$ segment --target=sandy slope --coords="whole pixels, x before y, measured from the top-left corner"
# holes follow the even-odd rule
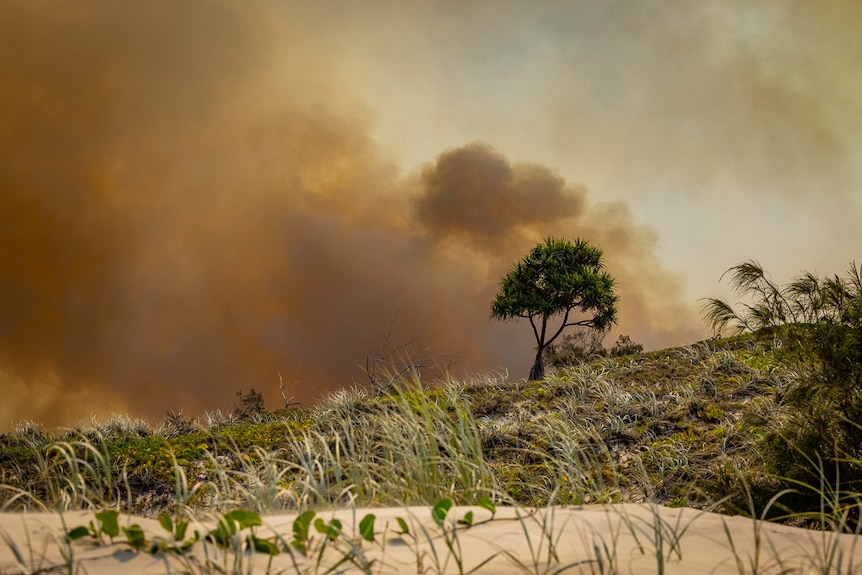
[[[862,537],[815,532],[692,510],[628,504],[624,505],[541,509],[528,516],[525,510],[501,508],[491,522],[488,510],[472,507],[457,507],[448,514],[449,519],[463,518],[468,511],[474,512],[474,526],[457,530],[456,554],[451,554],[439,529],[432,520],[429,507],[326,511],[318,515],[327,522],[334,516],[343,522],[345,533],[352,537],[354,524],[368,513],[376,514],[376,543],[362,542],[361,549],[373,573],[459,573],[456,555],[461,555],[465,572],[490,558],[478,572],[491,574],[553,572],[565,567],[565,573],[673,573],[677,574],[770,573],[823,573],[825,565],[832,564],[836,573],[862,573]],[[62,544],[63,524],[69,528],[90,523],[92,512],[70,512],[61,516],[54,513],[0,513],[0,574],[35,572],[66,572],[64,554],[73,551],[77,572],[93,575],[197,572],[208,558],[231,570],[239,564],[241,572],[266,573],[267,555],[224,555],[214,547],[197,544],[189,557],[159,556],[132,553],[124,543],[98,545],[80,541],[70,546]],[[347,536],[324,550],[320,570],[316,571],[316,559],[283,553],[273,559],[272,572],[323,572],[348,554]],[[257,535],[292,537],[295,515],[265,516],[265,527],[257,529]],[[139,523],[152,539],[167,536],[155,520],[123,517],[122,524]],[[406,520],[418,541],[398,536],[396,516]],[[548,542],[542,531],[554,538],[559,562],[547,563]],[[23,554],[24,567],[17,561],[9,541]],[[202,532],[212,527],[209,523],[194,526]],[[341,566],[346,572],[362,572],[346,564]],[[314,531],[318,545],[324,539]]]

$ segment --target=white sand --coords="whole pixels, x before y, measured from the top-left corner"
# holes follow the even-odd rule
[[[376,514],[375,543],[363,541],[360,548],[373,573],[460,573],[456,557],[461,556],[464,573],[487,560],[478,573],[500,574],[533,573],[614,573],[627,574],[824,573],[830,564],[834,573],[862,573],[862,537],[817,532],[686,509],[672,509],[658,506],[626,504],[622,505],[538,509],[530,516],[524,509],[500,508],[491,522],[489,511],[475,507],[452,508],[447,520],[461,519],[470,510],[474,515],[473,527],[460,527],[450,538],[455,553],[451,552],[439,527],[433,523],[429,507],[326,511],[317,515],[327,522],[334,517],[343,522],[344,536],[324,549],[318,571],[317,554],[324,537],[312,529],[314,556],[308,558],[283,552],[272,560],[271,572],[293,573],[298,572],[322,573],[350,553],[349,540],[360,541],[352,526],[368,513]],[[55,573],[66,572],[64,553],[74,552],[74,572],[93,575],[201,572],[207,557],[230,571],[240,562],[237,572],[266,573],[269,557],[262,554],[249,555],[223,554],[215,546],[198,543],[188,557],[158,556],[133,552],[123,543],[97,545],[89,541],[63,544],[64,522],[67,528],[88,524],[94,515],[89,512],[70,512],[61,516],[55,513],[0,513],[0,573],[7,575],[56,568]],[[264,527],[256,530],[258,536],[271,537],[276,532],[289,541],[292,537],[295,515],[264,516]],[[168,536],[155,520],[121,516],[121,524],[139,523],[152,540]],[[416,538],[399,537],[396,516],[405,519]],[[554,540],[558,560],[548,561],[548,535]],[[361,573],[359,568],[346,563],[337,572]],[[19,565],[9,541],[22,552],[24,566]],[[205,533],[211,523],[192,526]]]

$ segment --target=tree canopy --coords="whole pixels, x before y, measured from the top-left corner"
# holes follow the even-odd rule
[[[567,327],[582,326],[603,331],[616,322],[618,296],[614,293],[614,280],[604,269],[601,250],[581,239],[574,241],[549,237],[536,246],[501,279],[499,291],[491,306],[491,318],[508,321],[526,317],[530,322],[537,345],[536,357],[530,373],[530,379],[544,378],[543,352]],[[563,316],[557,328],[549,327],[549,320],[556,316]]]

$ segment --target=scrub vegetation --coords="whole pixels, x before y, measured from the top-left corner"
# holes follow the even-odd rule
[[[733,270],[735,283],[755,299],[740,312],[719,300],[706,300],[706,320],[720,333],[736,322],[737,334],[644,354],[628,337],[611,352],[578,358],[572,365],[562,365],[565,354],[556,354],[556,370],[540,380],[513,381],[504,373],[481,374],[464,381],[439,381],[425,386],[413,370],[401,370],[383,391],[373,393],[358,387],[337,391],[313,407],[266,412],[257,392],[240,393],[233,413],[216,412],[194,419],[170,412],[158,427],[122,416],[50,432],[25,421],[0,438],[0,510],[94,510],[102,522],[106,509],[160,519],[168,533],[193,516],[215,517],[229,532],[208,535],[220,544],[256,522],[259,514],[315,511],[336,508],[429,506],[444,517],[452,505],[478,505],[493,512],[497,504],[527,508],[600,503],[646,503],[740,514],[816,529],[859,533],[862,504],[862,394],[862,325],[862,284],[855,266],[846,279],[812,280],[805,297],[819,306],[815,315],[799,316],[787,289],[759,281],[748,264]],[[318,524],[318,532],[334,545],[340,535],[340,525]],[[276,542],[258,541],[252,529],[246,543],[267,553],[277,551]],[[103,529],[98,523],[75,530],[75,536],[98,538]],[[459,528],[447,533],[442,518],[438,524],[452,553]],[[760,304],[778,306],[768,318]],[[299,539],[310,536],[300,526]]]
[[[788,457],[807,469],[809,477],[783,477],[775,465],[775,438],[784,436],[794,412],[786,399],[810,375],[808,359],[786,341],[791,331],[779,328],[648,353],[600,358],[557,370],[541,381],[512,381],[503,374],[488,374],[461,382],[446,382],[426,388],[411,378],[378,397],[353,387],[332,394],[314,408],[244,413],[211,413],[194,421],[172,412],[158,428],[123,416],[49,433],[26,421],[1,437],[0,476],[3,509],[64,509],[112,507],[153,517],[178,506],[219,512],[242,506],[262,512],[293,511],[340,506],[431,505],[446,497],[458,504],[473,504],[482,495],[534,507],[548,503],[643,502],[747,512],[752,494],[758,514],[781,489],[804,490],[805,479],[818,494],[824,477],[837,495],[844,483],[832,483],[831,461],[786,447]],[[842,453],[855,465],[853,453]]]

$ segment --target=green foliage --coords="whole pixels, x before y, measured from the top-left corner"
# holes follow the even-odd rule
[[[93,543],[101,545],[105,543],[102,535],[107,535],[111,544],[113,539],[119,536],[121,529],[119,523],[119,511],[110,509],[94,513],[94,521],[90,521],[88,526],[78,526],[67,531],[66,536],[67,541],[76,541],[89,536]],[[127,541],[132,548],[137,550],[145,546],[146,542],[142,535],[143,531],[137,524],[128,527],[124,527],[123,531],[127,537]]]
[[[293,525],[293,536],[289,543],[290,547],[305,557],[313,557],[317,563],[315,572],[319,572],[327,549],[334,549],[342,555],[325,573],[342,572],[340,566],[349,563],[358,568],[361,572],[370,573],[370,563],[365,557],[361,548],[362,542],[375,543],[376,535],[374,529],[376,517],[372,512],[367,514],[358,522],[359,540],[344,532],[343,523],[335,517],[327,522],[320,518],[315,510],[306,510],[295,519]],[[321,536],[317,537],[314,532]]]
[[[807,271],[784,286],[774,284],[757,262],[749,261],[729,269],[732,284],[738,292],[752,298],[739,313],[722,300],[708,299],[703,309],[707,325],[718,333],[729,328],[735,331],[774,331],[781,327],[785,328],[788,346],[801,362],[802,377],[787,386],[782,399],[788,410],[780,421],[769,423],[763,442],[768,463],[773,471],[798,486],[828,484],[837,492],[858,493],[862,488],[862,350],[862,268],[852,263],[845,278],[835,276],[823,279]],[[793,496],[799,511],[816,510],[822,503],[820,489],[813,488]]]
[[[362,398],[357,408],[332,414],[325,404],[312,411],[294,410],[289,420],[267,423],[235,422],[214,432],[198,428],[186,436],[120,435],[97,438],[89,450],[80,445],[62,452],[51,448],[58,437],[46,433],[41,443],[11,435],[0,438],[0,473],[9,488],[0,487],[0,505],[23,507],[93,508],[106,505],[154,517],[169,512],[176,526],[191,511],[220,513],[237,506],[255,510],[286,512],[341,505],[347,496],[358,505],[431,505],[445,497],[457,504],[469,504],[490,493],[524,505],[542,505],[558,487],[558,499],[570,503],[651,498],[668,502],[669,489],[680,482],[691,482],[728,453],[742,458],[748,435],[733,424],[747,408],[743,400],[759,395],[774,396],[778,383],[771,375],[729,360],[734,354],[780,375],[772,339],[748,335],[735,340],[643,354],[620,361],[607,357],[562,370],[542,381],[510,381],[501,375],[489,375],[428,390],[419,388],[395,390],[387,396]],[[643,466],[649,478],[626,478],[617,472],[620,461]],[[672,441],[668,450],[660,440],[683,433],[698,440]],[[720,427],[722,441],[706,441],[706,436]],[[698,406],[716,405],[716,411],[698,415]],[[693,465],[689,472],[678,465],[685,458]],[[99,492],[112,482],[114,491]],[[637,466],[624,472],[641,474]],[[694,394],[705,394],[700,404]],[[656,452],[653,441],[664,446]]]
[[[118,536],[119,534],[118,512],[115,510],[107,510],[95,514],[95,516],[100,525],[100,530],[112,538]]]
[[[546,347],[555,341],[567,327],[580,326],[602,331],[616,322],[618,296],[614,292],[614,280],[604,269],[601,250],[580,239],[574,242],[550,237],[532,249],[500,282],[500,290],[491,305],[491,317],[498,320],[529,319],[537,345],[537,355],[529,378],[536,380],[544,378],[544,364],[543,355]],[[561,315],[562,319],[559,326],[549,332],[549,319]],[[579,312],[587,317],[576,320],[572,318],[572,312]]]
[[[794,481],[810,482],[823,477],[839,490],[862,491],[862,396],[862,297],[858,297],[843,310],[840,321],[825,320],[816,324],[811,332],[811,346],[818,362],[816,369],[809,370],[806,377],[788,390],[784,399],[786,404],[794,409],[786,423],[767,437],[771,460],[776,470]],[[826,464],[822,468],[814,463],[820,459]]]
[[[162,528],[170,534],[170,540],[157,537],[152,541],[148,541],[146,533],[140,525],[134,524],[120,528],[119,521],[119,511],[112,509],[95,512],[93,521],[87,526],[78,526],[67,531],[66,538],[69,542],[80,540],[89,537],[94,544],[105,545],[103,535],[108,535],[110,545],[122,530],[125,537],[123,543],[136,552],[146,552],[152,555],[174,554],[183,555],[189,552],[193,546],[202,540],[197,530],[191,538],[186,538],[188,521],[175,521],[168,515],[161,516],[158,521]],[[254,532],[254,528],[263,525],[259,515],[248,510],[238,509],[226,513],[219,517],[215,528],[208,532],[203,540],[226,552],[230,550],[241,551],[247,550],[268,555],[272,557],[281,553],[274,539],[259,538]],[[210,566],[222,572],[228,572],[224,567],[216,565],[210,561]]]
[[[623,358],[603,357],[562,369],[540,381],[510,380],[502,374],[489,374],[427,390],[417,385],[379,397],[356,397],[352,408],[334,410],[332,405],[293,410],[288,419],[271,422],[233,422],[212,432],[197,424],[188,435],[112,431],[110,435],[93,435],[89,430],[0,435],[0,505],[5,509],[97,509],[105,506],[158,519],[164,531],[161,538],[120,529],[120,538],[134,539],[142,552],[182,555],[195,544],[215,548],[225,537],[195,540],[187,520],[195,514],[218,516],[235,508],[286,513],[344,506],[431,506],[446,498],[453,503],[443,523],[460,529],[478,523],[479,512],[454,514],[455,505],[476,505],[482,499],[528,506],[643,501],[704,506],[721,501],[721,509],[738,511],[740,479],[727,470],[742,469],[758,510],[791,484],[775,476],[791,474],[769,465],[770,452],[762,441],[781,429],[800,446],[789,431],[802,431],[829,414],[830,398],[807,423],[795,404],[797,383],[809,381],[820,360],[788,343],[791,333],[815,332],[816,325],[804,329],[779,328]],[[331,540],[340,527],[311,514],[297,541],[308,541],[306,559],[314,559],[323,547],[343,549],[372,542],[374,524],[344,524],[340,537]],[[795,447],[785,461],[804,463],[796,477],[818,487],[811,471],[835,475],[833,460],[807,461]],[[416,524],[393,525],[394,529],[422,538]],[[280,545],[280,551],[300,557],[289,536]],[[246,537],[249,527],[230,546],[259,545]],[[801,415],[794,427],[784,427],[793,409]],[[439,528],[431,520],[424,525],[441,542]],[[781,502],[794,509],[803,507],[785,494]],[[92,530],[84,526],[82,538],[99,532],[95,520]]]
[[[374,532],[376,517],[374,514],[367,514],[360,522],[359,526],[362,539],[368,542],[374,542],[375,532]]]
[[[729,268],[721,277],[730,274],[731,285],[738,294],[751,300],[747,303],[740,303],[741,310],[737,311],[727,301],[716,298],[705,298],[702,313],[708,327],[715,333],[719,334],[728,331],[739,333],[746,331],[753,332],[782,325],[815,324],[821,322],[840,323],[848,307],[862,295],[862,267],[857,268],[855,262],[851,263],[847,277],[843,279],[837,276],[822,278],[807,271],[783,287],[773,281],[758,262],[751,260]]]
[[[186,520],[177,519],[176,521],[169,515],[161,515],[158,520],[161,526],[172,535],[175,541],[181,541],[185,539],[185,535],[190,523]]]
[[[433,506],[431,512],[433,521],[439,526],[442,526],[446,516],[453,505],[451,499],[442,499]]]
[[[273,558],[284,550],[289,552],[295,572],[312,572],[301,570],[293,552],[314,561],[313,572],[344,572],[343,565],[349,564],[365,573],[371,573],[371,561],[364,556],[362,544],[378,545],[385,549],[385,542],[377,540],[375,529],[376,516],[371,512],[363,516],[354,527],[354,534],[345,531],[343,522],[336,517],[326,521],[313,510],[307,510],[296,517],[292,525],[293,538],[286,542],[279,534],[266,539],[256,535],[255,528],[264,525],[258,513],[243,509],[232,510],[219,516],[214,527],[202,538],[197,530],[191,538],[186,537],[188,521],[175,522],[168,514],[159,517],[159,524],[169,535],[168,540],[157,535],[151,540],[138,523],[120,528],[118,510],[106,509],[95,513],[88,526],[80,526],[67,530],[65,536],[68,544],[89,538],[91,543],[97,545],[112,545],[122,531],[126,539],[119,542],[137,553],[185,556],[198,544],[204,544],[205,572],[238,573],[251,572],[251,563],[243,564],[244,558],[253,552],[270,556],[266,572],[271,572]],[[422,564],[425,554],[418,551],[421,542],[431,543],[428,557],[432,560],[434,573],[448,572],[449,561],[454,561],[457,573],[465,574],[475,572],[492,560],[498,554],[492,554],[470,570],[465,569],[459,534],[462,530],[494,520],[496,506],[485,496],[476,505],[491,512],[491,517],[476,523],[473,511],[468,511],[458,520],[448,518],[454,502],[448,498],[440,499],[430,510],[435,528],[429,529],[419,522],[416,532],[412,533],[407,520],[402,517],[395,517],[400,530],[395,531],[401,538],[411,540],[417,551],[417,561]],[[448,550],[445,555],[439,554],[433,544],[440,537]],[[221,561],[207,549],[207,545],[221,552]],[[334,550],[334,563],[325,560],[328,550]],[[25,561],[17,547],[13,547],[21,565]],[[193,557],[185,565],[196,565]],[[14,546],[14,541],[6,537],[7,544]]]
[[[261,519],[256,513],[249,511],[240,509],[229,512],[225,514],[219,519],[216,527],[207,534],[206,539],[213,542],[222,547],[227,546],[230,539],[243,529],[262,525]]]
[[[307,510],[300,514],[294,522],[292,529],[294,538],[290,541],[292,546],[303,554],[307,554],[307,548],[311,533],[311,525],[317,513],[313,510]]]
[[[146,534],[138,524],[132,524],[128,527],[123,527],[123,532],[127,539],[127,543],[134,551],[139,552],[146,548],[147,544]]]
[[[431,542],[440,536],[448,552],[442,556],[432,544],[427,557],[430,561],[430,570],[437,573],[450,572],[449,565],[450,560],[454,561],[455,572],[464,575],[478,571],[496,557],[496,553],[489,556],[469,570],[465,570],[465,559],[461,544],[459,533],[463,530],[471,528],[479,524],[474,521],[474,515],[473,511],[467,511],[461,518],[451,519],[449,515],[454,505],[450,498],[444,498],[437,501],[431,508],[431,514],[432,520],[439,533],[430,530],[419,522],[416,532],[411,531],[407,521],[401,517],[396,517],[396,521],[399,527],[398,534],[403,541],[415,548],[417,560],[416,571],[422,573],[429,571],[424,562],[423,554],[418,553],[420,539]],[[492,513],[491,517],[480,523],[485,523],[493,520],[496,512],[496,507],[488,498],[484,497],[479,500],[478,505]]]

